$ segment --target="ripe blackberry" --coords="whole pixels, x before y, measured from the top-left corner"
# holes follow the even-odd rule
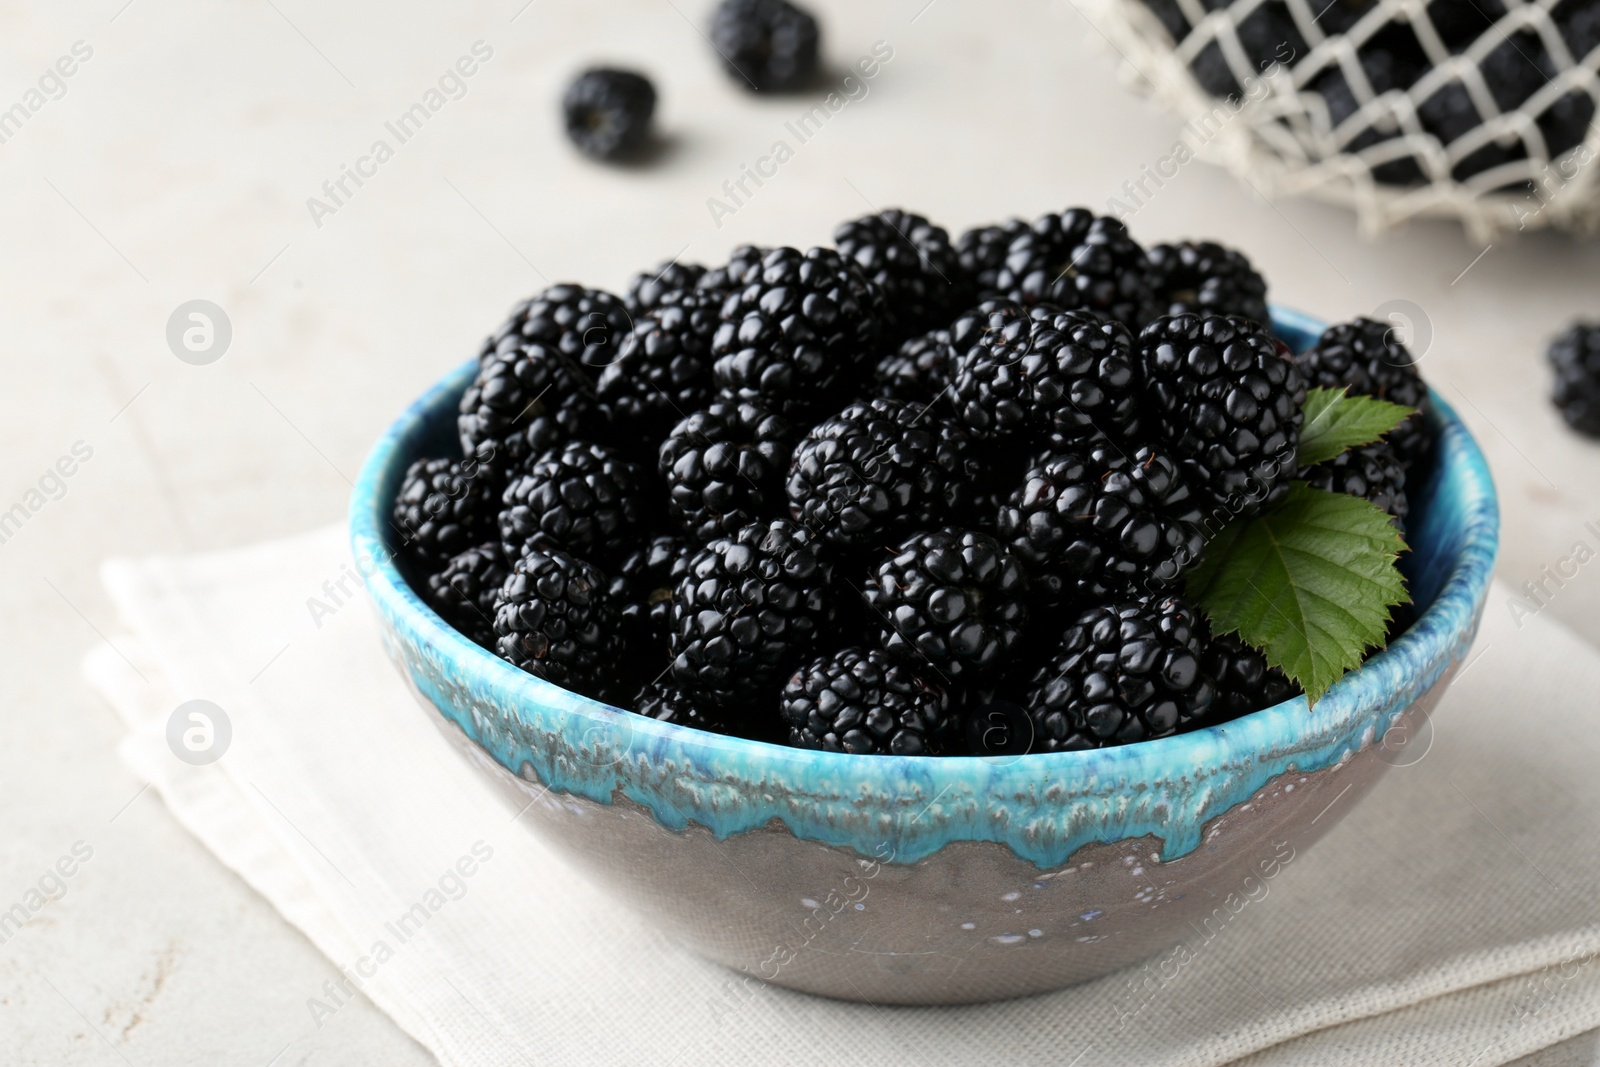
[[[816,18],[785,0],[723,0],[713,15],[709,38],[731,76],[753,92],[788,92],[805,88],[814,78],[817,70],[820,32]]]
[[[958,257],[946,231],[923,218],[894,208],[841,224],[834,232],[834,243],[839,253],[881,289],[887,301],[886,332],[890,337],[901,337],[947,324],[951,315],[970,300]]]
[[[1206,717],[1206,725],[1223,722],[1276,705],[1299,693],[1299,689],[1278,668],[1269,668],[1261,653],[1241,641],[1235,634],[1213,636],[1202,658],[1203,671],[1215,681],[1216,697]]]
[[[1041,217],[1013,239],[1006,251],[1004,264],[995,276],[995,287],[1008,297],[1027,304],[1046,303],[1064,309],[1087,309],[1118,321],[1135,331],[1158,314],[1148,256],[1116,218],[1100,216],[1080,207]]]
[[[1173,459],[1146,446],[1126,451],[1105,441],[1093,447],[1055,453],[1028,471],[1022,484],[999,509],[997,533],[1028,564],[1038,602],[1050,605],[1080,605],[1117,596],[1142,595],[1170,586],[1200,555],[1205,542],[1192,494]]]
[[[638,656],[665,659],[669,632],[673,591],[686,572],[691,552],[688,545],[676,535],[665,534],[656,536],[626,556],[610,573],[609,597],[617,609],[631,649]]]
[[[502,546],[508,559],[514,560],[535,546],[555,546],[585,558],[605,562],[621,558],[637,540],[649,516],[646,471],[605,446],[575,441],[540,455],[523,474],[515,477],[504,491],[498,522]]]
[[[888,652],[917,666],[925,664],[942,678],[966,680],[994,669],[1018,645],[1027,621],[1028,577],[1021,562],[1006,545],[984,533],[949,528],[912,535],[872,569],[862,593],[878,617],[879,641]]]
[[[1308,387],[1347,388],[1351,395],[1370,396],[1419,409],[1385,437],[1408,466],[1425,459],[1431,447],[1424,420],[1431,407],[1426,385],[1417,369],[1417,359],[1399,338],[1393,325],[1360,318],[1328,328],[1313,347],[1295,360]]]
[[[1159,244],[1148,251],[1157,303],[1163,314],[1204,313],[1242,316],[1269,325],[1266,282],[1242,253],[1212,242],[1185,241],[1173,244]]]
[[[1554,371],[1552,400],[1569,426],[1581,433],[1591,436],[1600,436],[1600,325],[1577,323],[1557,338],[1549,347],[1547,357]]]
[[[727,706],[742,700],[754,702],[774,699],[782,680],[830,628],[834,612],[830,591],[832,568],[815,536],[786,519],[748,525],[729,537],[714,539],[694,554],[672,597],[670,647],[673,674],[679,686]]]
[[[695,282],[697,288],[724,295],[742,288],[752,276],[758,272],[762,261],[771,249],[747,244],[738,246],[731,252],[728,263],[709,269]]]
[[[662,263],[655,270],[637,273],[630,281],[623,298],[626,308],[635,319],[665,304],[674,303],[681,294],[695,290],[698,283],[708,270],[700,265],[673,260]]]
[[[747,273],[743,287],[732,291],[722,307],[723,321],[712,341],[716,385],[741,400],[757,401],[784,415],[813,409],[826,401],[842,374],[870,355],[877,340],[885,308],[882,291],[832,249],[814,248],[804,254],[792,248],[777,248],[764,255],[758,268]]]
[[[1230,516],[1251,515],[1281,499],[1296,469],[1293,460],[1303,418],[1306,385],[1288,352],[1261,324],[1238,317],[1187,315],[1159,318],[1141,332],[1137,347],[1145,382],[1145,404],[1204,508]]]
[[[638,693],[633,703],[633,710],[638,714],[678,725],[720,734],[730,733],[725,714],[670,682],[648,682]]]
[[[640,315],[632,332],[621,342],[616,361],[602,371],[596,386],[599,404],[615,430],[613,437],[653,449],[684,416],[706,405],[713,392],[709,343],[720,322],[718,297],[710,292],[690,290],[672,294],[672,303]]]
[[[464,455],[477,457],[498,474],[500,484],[530,456],[587,434],[604,422],[591,380],[573,361],[548,345],[532,343],[491,352],[482,359],[472,384],[466,390],[459,404],[458,429]]]
[[[949,383],[956,352],[948,331],[938,329],[906,339],[893,354],[881,358],[874,368],[872,392],[875,396],[924,404],[932,404],[944,395]]]
[[[494,623],[496,599],[509,571],[499,542],[491,541],[468,549],[452,557],[442,572],[428,576],[424,598],[446,622],[481,646],[493,651],[495,643]]]
[[[1336,493],[1343,493],[1369,500],[1394,518],[1396,527],[1403,531],[1409,508],[1406,469],[1392,445],[1384,438],[1369,444],[1352,448],[1329,460],[1301,470],[1297,476],[1315,487]]]
[[[990,315],[990,327],[969,350],[958,354],[951,389],[956,410],[967,427],[979,437],[1048,437],[1054,444],[1065,445],[1102,435],[1122,439],[1132,438],[1138,430],[1140,387],[1131,334],[1123,325],[1083,310],[1065,311],[1041,303],[1019,315],[1004,306]]]
[[[956,247],[958,263],[970,286],[979,294],[995,294],[999,292],[998,277],[1005,264],[1007,251],[1014,240],[1028,230],[1028,224],[1021,219],[1012,219],[1003,223],[977,227],[964,232],[957,241]]]
[[[732,533],[756,521],[780,513],[785,504],[783,480],[790,461],[795,432],[788,422],[757,404],[718,399],[677,424],[659,450],[658,467],[668,489],[668,510],[693,540],[702,541]]]
[[[611,699],[618,683],[619,665],[624,662],[624,650],[616,612],[606,595],[606,580],[597,567],[556,548],[537,548],[517,560],[501,588],[497,602],[494,626],[497,654],[513,664],[552,683],[600,699]]]
[[[883,398],[851,405],[816,426],[795,448],[786,484],[791,515],[798,523],[830,542],[841,545],[865,545],[892,531],[938,525],[964,515],[973,502],[972,487],[981,481],[982,470],[964,430],[930,416],[926,406]]]
[[[585,154],[596,159],[611,161],[625,158],[637,153],[647,142],[656,102],[656,92],[648,79],[634,72],[596,67],[583,72],[568,87],[563,97],[562,107],[567,137]]]
[[[1057,648],[1025,683],[1022,700],[1033,723],[1032,753],[1106,747],[1163,737],[1197,724],[1212,707],[1216,693],[1214,682],[1203,670],[1202,659],[1209,635],[1201,615],[1176,597],[1118,601],[1084,610],[1067,628]]]
[[[551,286],[513,308],[507,319],[485,343],[479,359],[534,344],[543,345],[564,355],[595,376],[615,358],[617,347],[631,329],[632,321],[624,302],[613,294],[568,283]]]
[[[420,459],[409,465],[391,509],[391,522],[403,539],[403,552],[430,570],[438,568],[456,555],[492,535],[493,481],[486,471],[464,470],[463,462],[446,459]]]
[[[789,743],[797,747],[858,754],[889,754],[906,756],[939,755],[954,725],[951,698],[944,688],[919,676],[911,668],[878,649],[847,648],[803,665],[785,684],[779,711],[789,730]]]

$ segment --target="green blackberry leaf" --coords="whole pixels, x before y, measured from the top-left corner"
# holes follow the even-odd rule
[[[1367,649],[1384,642],[1391,608],[1409,599],[1396,559],[1405,546],[1388,515],[1366,499],[1324,491],[1295,480],[1284,502],[1260,515],[1231,523],[1214,538],[1188,580],[1188,596],[1206,613],[1216,634],[1235,633],[1303,688],[1312,704],[1346,671],[1360,665]]]
[[[1297,464],[1301,469],[1336,457],[1350,448],[1374,442],[1396,427],[1417,409],[1370,397],[1349,396],[1344,389],[1314,388],[1309,390],[1303,408],[1305,418],[1298,443]]]

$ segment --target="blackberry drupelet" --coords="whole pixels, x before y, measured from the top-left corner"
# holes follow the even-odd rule
[[[1204,313],[1242,316],[1269,325],[1266,282],[1242,253],[1213,242],[1203,241],[1187,241],[1177,243],[1156,245],[1148,251],[1157,303],[1163,314]]]
[[[1019,219],[1012,219],[998,224],[976,227],[963,233],[956,243],[958,264],[969,285],[981,296],[999,293],[998,277],[1005,264],[1007,251],[1015,239],[1028,230],[1028,223]]]
[[[1406,469],[1392,445],[1385,438],[1375,442],[1352,448],[1329,460],[1301,470],[1297,476],[1315,487],[1336,493],[1343,493],[1369,500],[1394,518],[1396,527],[1403,532],[1409,509]]]
[[[668,490],[668,511],[693,540],[701,541],[730,534],[754,522],[781,514],[785,508],[784,475],[789,465],[795,433],[789,422],[757,404],[715,399],[708,408],[696,412],[676,425],[658,451],[658,468]]]
[[[791,516],[801,525],[836,545],[866,545],[893,531],[941,525],[966,516],[983,473],[967,435],[959,426],[939,421],[924,406],[896,400],[878,399],[852,405],[814,427],[795,448],[786,484]]]
[[[958,354],[950,389],[959,417],[976,436],[992,438],[1032,437],[1063,446],[1102,435],[1125,440],[1136,436],[1139,424],[1141,386],[1130,332],[1121,324],[1082,310],[1065,311],[1041,303],[1018,315],[1003,306],[990,315],[990,327],[969,350]]]
[[[631,333],[621,342],[616,361],[602,370],[596,386],[599,404],[614,429],[613,438],[637,443],[640,447],[653,451],[676,423],[708,403],[713,393],[710,342],[720,322],[720,301],[714,293],[697,290],[674,293],[669,304],[640,315]]]
[[[895,208],[840,224],[833,233],[837,251],[880,288],[887,301],[886,334],[893,339],[945,325],[956,311],[967,304],[972,297],[947,231],[924,218]]]
[[[879,641],[888,652],[920,669],[925,665],[943,679],[965,681],[996,668],[1020,641],[1028,616],[1029,580],[1022,563],[1006,545],[985,533],[950,528],[911,535],[872,569],[862,593],[878,617]]]
[[[1216,697],[1204,720],[1206,725],[1227,721],[1278,704],[1298,694],[1300,690],[1277,668],[1269,668],[1261,653],[1241,641],[1235,634],[1213,636],[1202,658],[1203,671],[1215,682]]]
[[[1174,596],[1112,602],[1086,609],[1067,628],[1058,647],[1025,683],[1022,701],[1033,723],[1032,753],[1097,748],[1158,738],[1198,724],[1212,707],[1217,690],[1201,665],[1209,634],[1199,613]]]
[[[633,703],[633,710],[638,714],[674,724],[721,734],[730,733],[725,715],[669,681],[649,682],[639,691]]]
[[[817,71],[820,31],[816,18],[785,0],[723,0],[713,15],[709,38],[731,76],[753,92],[787,92],[803,89],[814,80]]]
[[[421,459],[412,463],[406,471],[391,510],[391,523],[404,539],[403,553],[430,570],[438,568],[457,554],[491,536],[494,507],[493,481],[488,471],[474,467],[465,471],[463,462],[446,459]]]
[[[1295,472],[1294,458],[1303,417],[1306,386],[1287,349],[1272,337],[1264,326],[1244,318],[1189,314],[1158,319],[1143,330],[1136,345],[1146,386],[1144,396],[1153,431],[1167,435],[1167,444],[1205,510],[1221,520],[1253,514],[1282,499]]]
[[[598,567],[558,549],[536,548],[516,561],[498,596],[494,627],[498,655],[515,665],[552,683],[600,699],[613,699],[625,651],[615,609],[607,597],[606,580]]]
[[[648,141],[657,94],[648,79],[634,72],[607,68],[595,68],[583,72],[568,87],[563,97],[562,108],[567,136],[583,153],[595,159],[613,161],[635,155]]]
[[[502,545],[508,559],[513,561],[535,547],[556,546],[586,559],[608,562],[620,559],[640,537],[650,513],[646,471],[605,446],[575,441],[540,455],[523,474],[514,477],[504,492],[497,523]]]
[[[653,270],[636,273],[630,281],[623,298],[626,308],[635,319],[665,304],[675,303],[680,294],[694,291],[708,269],[700,265],[672,260],[663,263]]]
[[[994,277],[995,287],[1008,297],[1028,304],[1047,303],[1063,309],[1085,309],[1110,317],[1136,331],[1158,314],[1148,256],[1116,218],[1100,216],[1080,207],[1041,217],[1014,238],[1006,250],[1004,264]]]
[[[533,344],[545,345],[568,357],[594,377],[615,358],[617,346],[632,328],[632,319],[623,301],[610,293],[563,282],[550,287],[516,306],[502,325],[485,343],[479,358]]]
[[[927,333],[914,336],[903,342],[895,352],[879,360],[873,371],[872,394],[881,397],[929,405],[943,397],[950,381],[956,351],[948,331],[937,329]]]
[[[446,622],[478,644],[492,651],[495,645],[494,623],[496,602],[501,588],[509,572],[502,549],[497,541],[491,541],[462,551],[453,557],[441,572],[429,576],[424,597]]]
[[[1600,437],[1600,325],[1577,323],[1557,338],[1549,347],[1547,357],[1554,371],[1552,400],[1569,426],[1580,433]]]
[[[797,747],[855,754],[939,755],[955,725],[951,698],[944,688],[919,676],[911,668],[878,649],[847,648],[803,665],[785,684],[779,711],[789,730],[789,743]]]
[[[1171,586],[1201,554],[1205,541],[1194,499],[1175,461],[1147,446],[1124,450],[1105,441],[1092,447],[1056,453],[1033,467],[999,512],[997,534],[1028,564],[1038,604],[1076,607],[1117,596],[1145,595]]]
[[[804,253],[789,247],[769,251],[746,277],[743,287],[732,291],[721,308],[724,321],[713,338],[714,376],[718,387],[739,399],[759,402],[787,416],[824,407],[842,376],[873,353],[886,308],[882,292],[832,249],[814,248]]]
[[[676,683],[698,696],[727,707],[741,701],[757,703],[774,701],[784,678],[831,627],[835,609],[831,597],[832,569],[817,538],[786,519],[748,525],[729,537],[713,540],[695,553],[675,591],[670,615],[672,670]]]
[[[549,346],[535,343],[488,353],[480,363],[473,382],[464,393],[459,406],[458,429],[464,455],[478,457],[497,477],[496,484],[503,484],[528,457],[587,434],[604,423],[593,384],[585,373],[570,359]]]
[[[670,534],[656,536],[626,556],[610,573],[609,597],[616,607],[631,650],[637,656],[665,662],[670,624],[673,591],[687,571],[691,550],[681,538]]]
[[[1427,387],[1417,369],[1417,358],[1399,338],[1393,325],[1359,317],[1354,321],[1334,325],[1324,332],[1318,342],[1295,360],[1308,387],[1348,388],[1350,395],[1370,396],[1419,409],[1386,436],[1403,462],[1410,466],[1425,459],[1432,444],[1425,427],[1425,418],[1431,407]]]

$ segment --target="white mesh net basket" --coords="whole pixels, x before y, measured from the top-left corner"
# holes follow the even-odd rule
[[[1189,154],[1227,167],[1264,195],[1309,195],[1353,207],[1369,234],[1416,217],[1454,217],[1485,241],[1502,231],[1548,227],[1590,232],[1600,228],[1600,130],[1594,122],[1600,91],[1600,0],[1159,0],[1076,0],[1126,62],[1124,73],[1145,85],[1185,122],[1181,145],[1155,168],[1170,177]],[[1134,200],[1153,192],[1161,173],[1123,187]]]

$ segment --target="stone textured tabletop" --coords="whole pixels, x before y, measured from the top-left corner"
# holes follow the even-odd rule
[[[4,667],[0,674],[0,911],[41,884],[59,897],[17,933],[0,935],[0,1059],[7,1063],[413,1064],[430,1058],[364,1000],[318,1029],[304,1004],[337,971],[194,840],[116,759],[120,725],[79,680],[80,657],[118,628],[95,574],[106,555],[204,550],[289,534],[338,519],[363,451],[397,409],[476,345],[514,300],[559,279],[620,288],[633,270],[673,257],[716,263],[735,242],[821,244],[837,220],[893,205],[917,209],[952,229],[1082,203],[1098,209],[1174,145],[1178,124],[1119,87],[1112,57],[1069,0],[822,2],[828,60],[845,103],[802,141],[788,127],[811,99],[753,99],[725,79],[700,32],[708,0],[503,0],[432,6],[278,0],[223,5],[181,0],[89,0],[0,10],[0,354],[0,513],[22,503],[27,515],[0,543]],[[1127,221],[1142,241],[1212,235],[1245,249],[1269,278],[1278,302],[1338,319],[1408,300],[1430,324],[1424,371],[1480,436],[1499,479],[1506,519],[1501,574],[1516,587],[1566,563],[1576,541],[1599,544],[1598,448],[1567,433],[1547,403],[1543,342],[1574,314],[1600,315],[1600,246],[1548,235],[1484,246],[1439,223],[1364,242],[1343,210],[1299,201],[1270,205],[1220,171],[1191,162]],[[561,138],[553,107],[566,77],[593,60],[634,64],[656,78],[664,140],[647,165],[611,170],[578,160]],[[218,304],[232,328],[226,353],[205,366],[176,359],[165,337],[173,312],[191,299]],[[1548,597],[1551,614],[1600,642],[1600,580],[1581,567]],[[1584,1036],[1538,1059],[1546,1065],[1592,1063],[1595,1040]],[[386,126],[438,91],[427,122],[402,140]],[[891,54],[870,80],[843,79],[875,46]],[[758,165],[769,175],[735,199],[724,188]],[[439,82],[466,55],[473,75]]]

